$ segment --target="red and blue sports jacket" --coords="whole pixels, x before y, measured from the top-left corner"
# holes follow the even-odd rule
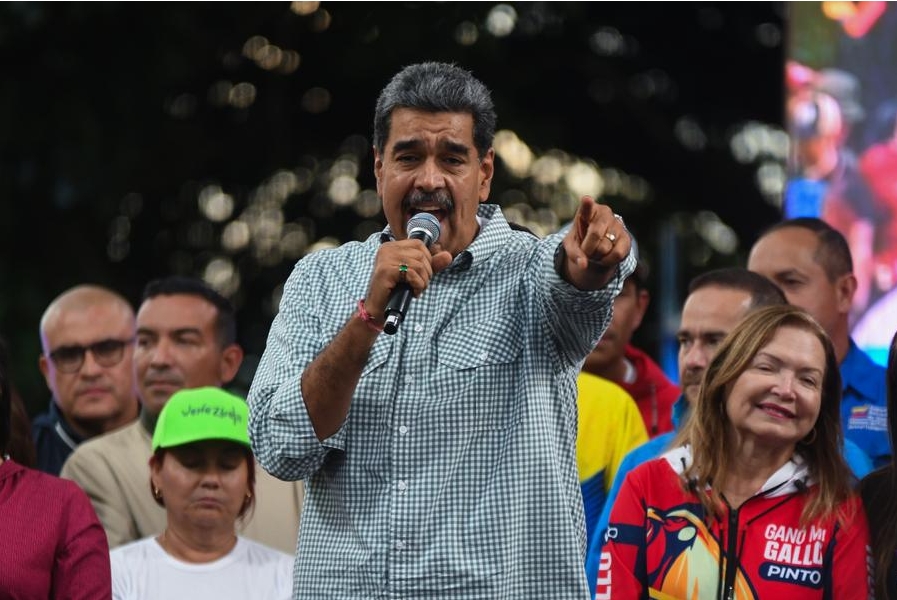
[[[852,517],[842,525],[836,518],[816,520],[802,527],[799,519],[814,485],[804,461],[797,455],[768,480],[761,490],[735,510],[730,508],[724,518],[708,519],[696,495],[682,488],[681,473],[692,459],[687,448],[677,448],[638,467],[628,474],[613,508],[600,561],[595,599],[721,600],[818,599],[847,600],[868,598],[870,585],[868,525],[858,498],[852,498],[845,508]]]

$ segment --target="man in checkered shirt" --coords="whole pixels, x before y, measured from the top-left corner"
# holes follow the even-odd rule
[[[274,475],[286,480],[305,479],[307,490],[294,575],[294,598],[318,600],[334,598],[589,599],[584,569],[584,519],[576,462],[576,374],[610,320],[613,300],[635,265],[626,228],[610,209],[584,196],[570,226],[541,240],[509,226],[497,205],[487,204],[493,174],[495,114],[488,89],[465,70],[446,64],[421,62],[401,70],[379,95],[374,122],[374,172],[388,227],[366,240],[314,253],[298,262],[285,285],[283,298],[249,394],[251,439],[259,462]],[[390,293],[403,282],[415,293],[405,319],[394,335],[381,334]],[[430,247],[406,234],[407,220],[423,211],[439,219],[441,235]]]

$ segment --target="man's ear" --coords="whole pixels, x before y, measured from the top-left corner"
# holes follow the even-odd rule
[[[837,297],[837,305],[840,313],[847,314],[851,311],[854,297],[857,287],[857,281],[854,273],[846,273],[838,278],[835,283],[835,290]]]
[[[486,202],[491,192],[491,184],[494,173],[494,159],[495,155],[494,148],[490,148],[479,164],[479,199],[481,203]]]
[[[234,343],[225,348],[222,354],[220,367],[221,381],[226,384],[232,381],[235,377],[242,363],[244,355],[244,351],[238,344]]]
[[[373,150],[374,154],[374,172],[376,183],[378,196],[382,197],[381,182],[381,178],[383,166],[383,162],[382,157],[375,147]]]
[[[45,380],[48,389],[52,392],[54,391],[53,382],[51,376],[49,360],[42,352],[39,357],[39,369]]]
[[[45,355],[41,354],[39,357],[39,369],[42,375],[46,378],[48,377],[49,369],[49,363]]]

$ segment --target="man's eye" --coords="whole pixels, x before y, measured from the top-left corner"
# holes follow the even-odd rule
[[[84,351],[83,349],[76,347],[63,347],[54,351],[53,353],[59,361],[70,361],[79,359]]]

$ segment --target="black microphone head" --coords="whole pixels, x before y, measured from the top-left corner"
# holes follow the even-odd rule
[[[441,227],[438,219],[431,214],[425,212],[421,212],[414,215],[408,222],[406,228],[407,235],[409,239],[418,239],[424,242],[428,248],[439,239],[441,231]]]

